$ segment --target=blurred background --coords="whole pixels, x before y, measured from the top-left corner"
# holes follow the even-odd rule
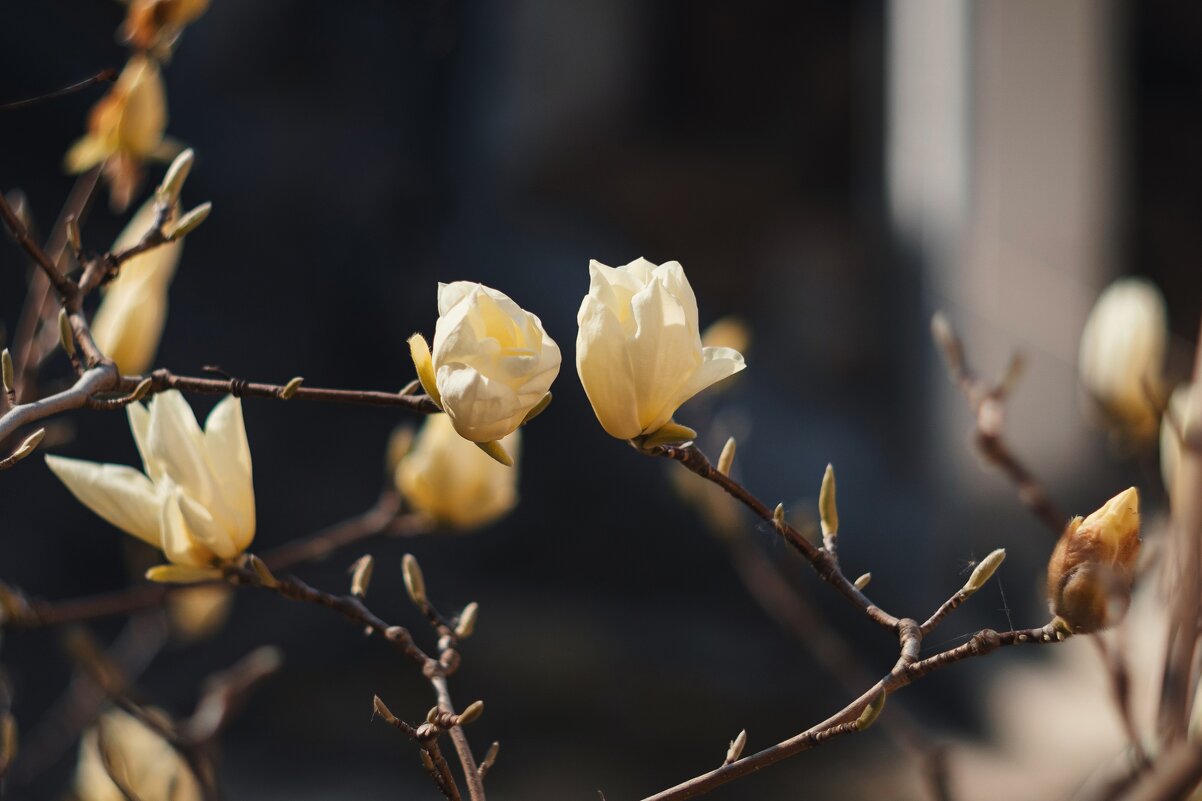
[[[1022,350],[1028,369],[1008,408],[1009,441],[1069,513],[1088,513],[1126,485],[1139,485],[1151,510],[1161,501],[1154,456],[1117,453],[1083,414],[1075,367],[1080,328],[1100,288],[1120,273],[1147,275],[1164,289],[1176,337],[1169,370],[1184,375],[1199,322],[1202,185],[1202,6],[1165,0],[896,0],[892,2],[390,1],[214,0],[165,68],[171,135],[198,152],[185,202],[213,201],[213,216],[185,245],[158,364],[189,375],[214,362],[237,377],[277,382],[302,374],[309,385],[397,390],[414,376],[404,339],[434,330],[436,281],[481,280],[537,313],[565,353],[553,405],[525,435],[519,508],[504,521],[473,534],[376,541],[296,572],[314,585],[342,590],[348,564],[365,551],[378,560],[370,602],[384,617],[426,633],[400,586],[400,555],[418,555],[434,600],[448,610],[478,600],[482,617],[453,684],[457,701],[487,701],[472,741],[503,743],[488,785],[493,799],[638,799],[720,764],[728,741],[744,727],[755,751],[821,720],[853,697],[803,637],[793,637],[757,608],[701,513],[678,493],[668,464],[641,457],[598,427],[573,371],[575,313],[588,285],[587,262],[681,261],[697,293],[703,323],[737,314],[752,331],[746,373],[680,412],[715,456],[727,432],[739,435],[738,476],[761,497],[811,521],[824,465],[838,469],[842,560],[850,575],[873,572],[872,596],[892,612],[923,617],[962,584],[973,561],[999,546],[1010,552],[998,579],[941,628],[944,647],[977,628],[1043,624],[1042,571],[1053,542],[999,474],[981,467],[967,436],[973,421],[928,339],[931,312],[943,308],[964,335],[972,364],[991,375]],[[427,685],[385,648],[325,612],[245,591],[219,640],[169,648],[148,667],[140,686],[169,710],[190,712],[199,680],[264,642],[282,647],[287,667],[260,690],[223,738],[222,769],[229,798],[434,798],[411,744],[369,716],[376,693],[402,718],[421,718],[433,701]],[[259,510],[258,551],[363,511],[378,497],[388,433],[414,418],[393,410],[246,400]],[[76,504],[37,458],[0,481],[0,579],[46,599],[98,593],[133,581],[122,535]],[[124,62],[118,2],[45,0],[0,4],[0,103],[43,93]],[[883,730],[832,743],[711,794],[712,799],[927,797],[922,767]],[[999,675],[1052,661],[1048,653],[1010,651],[930,677],[889,702],[951,747],[950,783],[962,798],[986,797],[958,753],[1007,749],[985,698]],[[44,232],[73,184],[60,165],[101,89],[0,116],[0,187],[23,189]],[[763,526],[742,514],[743,530],[847,640],[869,675],[885,673],[896,645],[856,616]],[[9,634],[1,650],[22,731],[34,728],[72,675],[55,631]],[[124,415],[81,411],[58,454],[136,464]],[[0,246],[0,314],[12,331],[30,272],[19,250]],[[74,765],[73,745],[37,776],[10,785],[12,798],[58,799]],[[97,203],[84,242],[104,248],[125,222]],[[1099,694],[1095,724],[1119,741],[1119,725]],[[1022,765],[1033,783],[1057,772],[1048,761]],[[93,627],[106,642],[119,635],[121,620]],[[1086,776],[1054,775],[1062,794]]]

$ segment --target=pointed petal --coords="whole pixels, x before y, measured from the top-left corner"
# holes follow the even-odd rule
[[[180,392],[171,390],[157,395],[149,403],[150,419],[146,444],[151,459],[161,465],[164,472],[190,496],[207,507],[215,500],[216,490],[207,461],[203,434],[190,407]]]
[[[105,464],[48,455],[44,458],[48,466],[78,500],[98,515],[116,527],[156,547],[160,547],[159,504],[154,485],[144,474],[128,466]]]
[[[616,316],[598,300],[590,295],[585,297],[578,315],[579,329],[576,344],[576,364],[579,377],[599,422],[609,435],[622,439],[629,439],[639,434],[638,405],[634,387],[627,339]]]
[[[252,463],[240,399],[229,395],[215,407],[207,419],[205,429],[205,444],[210,465],[215,475],[224,504],[233,517],[235,529],[230,534],[239,553],[249,546],[255,532],[255,504]]]
[[[671,296],[661,281],[654,281],[633,297],[633,312],[637,325],[636,334],[630,345],[630,358],[638,406],[640,433],[655,431],[670,419],[678,404],[680,389],[695,372],[702,359],[699,333],[689,330],[688,315],[680,302]]]
[[[213,561],[213,554],[195,542],[186,524],[180,508],[178,487],[168,486],[161,510],[162,551],[173,564],[198,567],[210,566]]]
[[[669,406],[671,410],[664,419],[665,423],[678,408],[695,395],[712,385],[744,369],[746,365],[742,355],[732,349],[708,347],[703,350],[703,361],[687,382],[681,386]]]

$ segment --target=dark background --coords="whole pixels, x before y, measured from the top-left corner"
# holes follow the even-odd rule
[[[553,405],[526,433],[520,507],[504,522],[470,535],[378,542],[297,572],[320,587],[342,589],[347,565],[365,549],[378,558],[370,602],[385,617],[425,633],[400,589],[399,558],[407,550],[420,557],[433,598],[449,609],[478,600],[482,619],[452,686],[459,703],[485,698],[488,712],[469,732],[479,748],[498,738],[502,756],[488,783],[495,799],[638,798],[719,764],[727,741],[746,727],[754,750],[793,734],[844,704],[845,691],[747,598],[720,546],[672,491],[665,465],[640,457],[598,427],[574,373],[575,311],[588,286],[587,261],[681,260],[698,295],[703,323],[736,313],[752,324],[747,373],[719,397],[684,408],[679,420],[703,427],[716,409],[739,430],[742,479],[762,497],[810,515],[825,463],[837,465],[847,571],[874,570],[874,595],[888,608],[919,616],[959,587],[966,564],[1000,544],[1019,554],[1000,574],[1008,593],[967,606],[944,630],[948,639],[978,627],[1042,623],[1038,572],[1049,543],[1015,503],[941,496],[929,441],[935,428],[970,424],[933,417],[928,377],[939,369],[925,335],[933,301],[923,293],[923,260],[893,245],[883,201],[884,8],[876,2],[304,2],[215,0],[166,67],[171,134],[198,152],[186,198],[213,201],[213,216],[186,244],[158,363],[185,374],[215,362],[239,377],[280,382],[301,374],[310,385],[394,389],[413,378],[405,337],[434,329],[436,281],[469,279],[495,286],[538,314],[566,354]],[[281,645],[288,662],[225,735],[223,767],[229,798],[432,798],[410,743],[369,716],[377,692],[402,718],[421,718],[433,698],[409,665],[327,613],[244,592],[220,641],[165,652],[141,684],[168,709],[189,712],[198,680],[263,642]],[[1192,338],[1198,322],[1202,9],[1190,3],[1144,2],[1125,7],[1119,39],[1126,181],[1120,265],[1165,287],[1176,333]],[[408,416],[396,411],[246,400],[259,512],[258,551],[359,512],[378,495],[387,434]],[[130,582],[121,535],[78,506],[35,458],[0,481],[0,579],[50,599],[100,592]],[[92,0],[7,1],[0,4],[0,102],[40,94],[124,61],[113,35],[123,8]],[[0,116],[0,188],[23,188],[41,225],[48,228],[73,180],[58,166],[100,90]],[[866,748],[888,747],[877,734],[836,743],[712,794],[715,799],[825,797]],[[54,632],[6,635],[0,657],[12,675],[18,721],[32,727],[71,675]],[[1007,661],[1041,657],[1015,653],[950,671],[898,697],[920,720],[953,737],[983,736],[970,688]],[[887,670],[895,650],[748,518],[756,537],[854,642],[872,672]],[[123,414],[79,412],[76,438],[55,453],[136,464]],[[1051,477],[1066,507],[1087,512],[1092,478],[1132,482],[1131,467],[1106,463],[1100,443],[1073,475]],[[12,331],[29,271],[14,246],[0,249],[0,313]],[[54,799],[74,763],[71,753],[33,785],[10,787],[13,798]],[[123,225],[98,203],[84,241],[101,248]],[[110,639],[118,622],[94,627]]]

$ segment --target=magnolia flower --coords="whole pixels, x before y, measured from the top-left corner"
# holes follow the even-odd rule
[[[128,206],[141,175],[143,161],[163,155],[163,137],[167,121],[165,92],[159,69],[155,61],[144,56],[133,56],[110,91],[94,105],[88,119],[88,133],[72,146],[66,157],[66,168],[73,173],[82,173],[101,163],[109,181],[112,205],[119,210]]]
[[[590,289],[578,312],[577,367],[584,389],[603,428],[615,438],[629,439],[654,433],[670,422],[678,407],[702,390],[746,367],[740,352],[726,347],[703,347],[700,337],[696,299],[679,262],[668,262],[657,266],[641,258],[623,267],[613,268],[592,260],[590,264]]]
[[[456,433],[448,414],[435,414],[427,418],[408,453],[400,459],[395,472],[396,486],[410,506],[440,523],[464,529],[477,527],[497,519],[511,510],[516,504],[517,471],[500,464]],[[520,432],[514,431],[501,440],[502,447],[516,458],[520,445]]]
[[[130,715],[120,710],[113,710],[102,716],[95,727],[86,732],[81,739],[74,788],[77,801],[124,801],[131,796],[139,799],[169,801],[200,801],[203,797],[199,784],[184,760],[172,746],[158,734]],[[125,788],[125,793],[110,776],[115,776]]]
[[[231,396],[219,402],[211,412],[202,432],[189,405],[178,391],[169,391],[156,395],[147,406],[135,402],[127,407],[131,430],[144,464],[145,474],[125,465],[104,464],[47,455],[46,463],[78,500],[111,524],[162,550],[172,564],[200,569],[235,559],[250,545],[256,530],[251,458],[239,399]]]
[[[186,26],[200,17],[208,8],[209,0],[131,0],[121,34],[127,42],[140,49],[152,51],[160,58],[168,56],[175,41]]]
[[[1130,487],[1112,498],[1102,507],[1084,519],[1077,517],[1070,521],[1052,554],[1048,569],[1049,608],[1075,632],[1087,633],[1110,627],[1122,617],[1129,602],[1140,541],[1139,495],[1136,487]]]
[[[447,414],[459,435],[476,443],[496,442],[517,429],[531,414],[541,410],[549,399],[548,391],[561,365],[560,348],[546,333],[538,317],[522,309],[505,294],[478,283],[458,282],[438,285],[439,318],[436,324],[432,356],[424,338],[418,333],[409,339],[412,356],[424,389]]]
[[[1168,335],[1164,300],[1158,288],[1149,281],[1138,278],[1122,278],[1109,285],[1099,297],[1084,327],[1080,346],[1079,367],[1082,384],[1113,420],[1138,438],[1153,436],[1157,430],[1158,414],[1153,398],[1161,393],[1162,372]]]
[[[106,288],[103,301],[97,309],[92,325],[92,332],[99,348],[117,364],[122,373],[139,375],[151,366],[163,331],[167,310],[167,291],[182,253],[182,237],[125,260],[118,276]],[[134,245],[155,225],[158,216],[153,198],[142,206],[115,242],[112,252],[118,252]]]

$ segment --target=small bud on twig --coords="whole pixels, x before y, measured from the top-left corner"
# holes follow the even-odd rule
[[[390,723],[397,719],[378,695],[373,695],[373,714],[378,715],[386,721]]]
[[[73,215],[68,215],[66,222],[66,234],[68,242],[73,252],[77,254],[82,250],[82,243],[80,231],[77,218]]]
[[[745,729],[740,731],[734,740],[729,745],[728,750],[723,765],[728,765],[737,761],[741,756],[746,745],[747,737],[747,733]]]
[[[178,201],[182,187],[190,172],[194,159],[194,153],[192,149],[186,149],[177,156],[171,164],[166,173],[156,192],[156,202],[167,208],[173,208]]]
[[[484,758],[481,762],[478,769],[478,774],[482,779],[496,762],[500,747],[499,742],[494,741],[488,750]]]
[[[206,202],[189,211],[180,218],[167,237],[169,241],[175,241],[192,232],[202,224],[210,214],[212,206],[211,202]]]
[[[986,556],[976,567],[963,587],[961,593],[967,596],[972,594],[979,590],[991,577],[1007,556],[1005,549],[996,549]]]
[[[283,400],[289,400],[294,397],[304,381],[304,377],[298,376],[289,380],[286,385],[281,388],[278,393],[278,397]]]
[[[869,584],[872,578],[871,572],[867,572],[858,577],[854,582],[854,586],[859,590],[864,590]]]
[[[879,716],[885,705],[887,694],[882,688],[873,699],[868,703],[855,722],[856,731],[863,731],[873,724]]]
[[[458,639],[465,639],[471,636],[475,628],[478,616],[479,605],[475,602],[470,602],[462,611],[459,616],[455,629],[455,634]]]
[[[836,483],[833,465],[828,464],[824,473],[821,485],[819,499],[819,507],[821,527],[824,538],[832,540],[837,536],[839,524],[836,500]]]
[[[147,377],[138,383],[128,397],[130,403],[140,401],[146,397],[153,385],[154,381],[152,377]]]
[[[458,725],[463,726],[475,721],[483,714],[484,708],[484,702],[480,699],[471,704],[462,712],[458,716]]]
[[[247,562],[256,575],[263,586],[269,588],[273,588],[277,587],[279,583],[262,559],[252,554],[247,554]]]
[[[352,575],[351,588],[351,595],[361,599],[365,597],[372,577],[374,562],[372,555],[367,554],[355,561],[351,568]]]
[[[68,315],[66,309],[60,309],[58,320],[60,339],[61,344],[68,357],[74,360],[76,353],[75,343]]]
[[[784,526],[785,522],[785,515],[783,503],[778,503],[773,512],[773,523],[779,528]]]
[[[721,452],[718,460],[716,466],[717,471],[725,476],[729,476],[735,456],[736,450],[736,441],[734,437],[729,437]]]
[[[402,563],[403,576],[405,585],[409,595],[414,604],[423,608],[428,604],[424,579],[419,565],[415,557],[411,554],[405,554]]]
[[[40,428],[28,436],[17,448],[10,456],[0,461],[0,469],[5,469],[28,457],[33,452],[44,437],[46,433],[46,428]]]

